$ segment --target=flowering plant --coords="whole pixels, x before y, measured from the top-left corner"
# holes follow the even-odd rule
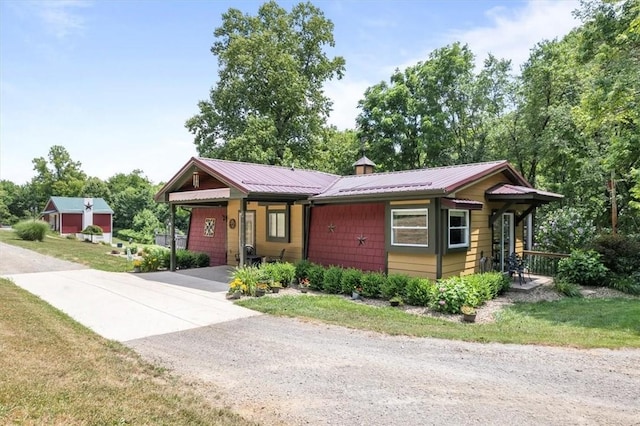
[[[135,267],[139,267],[137,268],[141,267],[142,263],[143,262],[139,259],[134,259],[133,262],[133,266]]]
[[[229,285],[229,293],[242,292],[240,293],[247,294],[248,288],[246,284],[241,280],[237,278],[236,277]]]

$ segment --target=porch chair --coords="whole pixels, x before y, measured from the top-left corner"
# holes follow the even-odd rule
[[[285,251],[285,249],[282,249],[279,256],[272,257],[268,257],[267,259],[267,263],[273,263],[282,262],[284,257]]]
[[[526,280],[524,273],[529,270],[526,266],[526,262],[517,254],[514,252],[509,255],[507,259],[508,271],[510,277],[515,278],[516,273],[518,277],[518,282],[522,285]],[[529,276],[530,282],[532,278]]]

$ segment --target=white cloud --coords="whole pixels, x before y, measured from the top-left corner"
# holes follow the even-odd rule
[[[519,70],[520,66],[528,59],[531,50],[538,42],[560,38],[579,25],[579,21],[573,17],[571,12],[579,6],[579,1],[568,0],[556,1],[530,0],[523,9],[507,9],[501,7],[487,10],[486,15],[491,21],[491,25],[465,30],[457,30],[450,32],[450,41],[460,41],[468,44],[480,63],[491,53],[498,58],[511,59],[514,72]]]
[[[329,120],[329,124],[335,125],[339,130],[351,129],[355,129],[355,120],[358,113],[357,105],[360,99],[362,99],[365,91],[372,83],[365,80],[355,80],[345,76],[342,80],[335,80],[328,83],[324,87],[326,95],[333,101],[333,110],[330,115]]]
[[[44,26],[45,30],[59,39],[63,39],[70,35],[82,32],[85,28],[85,19],[78,13],[80,8],[90,6],[90,2],[82,0],[60,0],[56,1],[34,1],[29,3],[32,10],[40,20]]]

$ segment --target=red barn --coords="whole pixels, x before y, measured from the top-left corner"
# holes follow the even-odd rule
[[[44,220],[48,222],[53,230],[58,232],[62,235],[78,234],[89,225],[96,225],[101,227],[103,231],[102,238],[94,237],[95,240],[105,241],[110,243],[112,236],[113,211],[103,198],[59,197],[51,197],[47,203],[42,215]]]

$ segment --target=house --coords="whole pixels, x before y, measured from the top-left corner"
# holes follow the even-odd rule
[[[52,230],[59,232],[63,236],[71,234],[81,234],[84,229],[90,225],[96,225],[101,227],[104,235],[92,237],[96,241],[103,241],[111,243],[112,237],[113,211],[103,198],[61,197],[54,196],[49,199],[42,214],[44,220],[50,224]]]
[[[156,201],[169,203],[174,215],[176,205],[192,209],[186,248],[209,253],[212,265],[244,263],[249,259],[241,248],[249,245],[255,248],[258,256],[276,256],[285,248],[285,261],[308,259],[316,263],[434,278],[473,273],[479,270],[482,258],[493,258],[497,267],[505,270],[508,254],[523,251],[532,224],[526,220],[537,206],[561,199],[561,195],[535,189],[506,161],[499,161],[396,172],[374,173],[374,164],[365,157],[354,163],[356,175],[341,176],[309,170],[193,157],[179,170],[155,196]]]

